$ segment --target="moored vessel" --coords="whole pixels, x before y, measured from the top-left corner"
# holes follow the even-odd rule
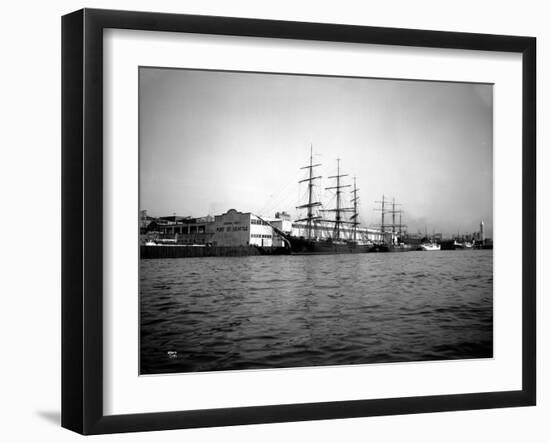
[[[380,228],[382,241],[372,250],[376,252],[408,252],[414,250],[412,245],[404,241],[404,229],[406,225],[402,223],[402,215],[403,211],[400,209],[396,209],[396,206],[401,206],[393,198],[391,202],[383,195],[382,200],[375,202],[381,205],[376,210],[380,211],[381,215],[381,219]],[[391,215],[391,223],[386,222],[386,215]],[[397,224],[396,215],[399,215],[399,221]],[[389,210],[387,205],[391,205]]]
[[[421,244],[420,245],[420,250],[425,251],[437,251],[441,250],[441,245],[438,244],[434,242],[426,242]]]
[[[470,242],[466,241],[461,243],[456,240],[454,242],[454,249],[473,249],[473,244]]]
[[[350,201],[353,205],[348,207],[344,205],[343,189],[351,187],[350,183],[345,185],[342,180],[349,174],[342,174],[340,170],[340,159],[337,159],[337,168],[336,175],[327,177],[336,183],[324,189],[333,191],[335,195],[335,208],[324,209],[322,204],[314,195],[314,189],[318,181],[323,176],[315,174],[315,168],[322,165],[318,163],[314,165],[312,146],[310,152],[309,164],[300,169],[307,169],[307,177],[298,183],[307,183],[307,201],[301,205],[297,206],[296,210],[305,209],[306,213],[304,217],[296,219],[294,223],[305,223],[303,235],[292,235],[276,230],[277,234],[284,237],[292,254],[342,254],[371,252],[373,244],[367,240],[358,237],[359,220],[358,207],[358,190],[355,177]],[[352,213],[349,219],[345,219],[345,213]],[[328,214],[332,214],[334,218],[327,217]]]
[[[336,174],[326,177],[334,182],[324,189],[334,193],[334,207],[324,208],[320,196],[313,190],[319,187],[317,182],[323,177],[315,171],[322,164],[313,162],[313,150],[310,146],[309,164],[300,168],[308,171],[306,177],[297,183],[307,183],[307,192],[304,203],[295,208],[304,212],[293,221],[291,230],[284,231],[270,222],[255,214],[263,223],[271,226],[275,234],[284,241],[286,247],[291,254],[340,254],[378,252],[407,252],[416,249],[411,245],[404,242],[403,226],[401,216],[402,211],[396,209],[395,199],[391,202],[382,197],[382,206],[381,210],[382,222],[379,229],[360,228],[358,205],[359,198],[356,177],[352,180],[354,185],[343,183],[348,174],[341,173],[339,157],[337,161]],[[349,200],[344,194],[344,188],[352,188]],[[385,223],[385,214],[391,214],[392,223]],[[399,213],[399,223],[395,218]],[[391,208],[385,205],[391,203]]]

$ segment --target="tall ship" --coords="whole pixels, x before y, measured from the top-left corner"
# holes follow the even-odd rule
[[[299,211],[303,211],[301,216],[294,220],[291,232],[285,232],[257,215],[264,223],[271,226],[273,230],[284,242],[287,253],[298,254],[332,254],[378,252],[406,252],[414,249],[411,245],[403,241],[404,225],[401,218],[402,210],[396,210],[395,198],[391,202],[382,195],[382,201],[375,202],[381,204],[381,224],[375,231],[360,227],[358,207],[359,198],[356,177],[353,178],[353,185],[344,183],[345,178],[349,175],[341,172],[340,159],[337,159],[336,175],[326,177],[334,182],[324,189],[334,194],[334,207],[325,208],[315,190],[319,185],[319,180],[323,177],[316,172],[318,167],[323,166],[319,163],[314,163],[312,146],[310,149],[309,164],[299,169],[306,170],[306,177],[298,182],[307,184],[306,195],[302,204],[295,207]],[[349,198],[345,196],[347,188],[351,188]],[[391,214],[391,222],[386,221],[386,216]],[[400,216],[397,224],[396,215]]]
[[[285,236],[292,254],[325,254],[358,253],[370,252],[373,244],[361,238],[358,234],[359,219],[358,208],[358,191],[355,177],[349,207],[344,204],[344,189],[351,188],[351,184],[344,184],[343,179],[349,174],[342,174],[340,168],[340,159],[337,159],[337,174],[326,178],[333,180],[333,184],[325,189],[331,191],[335,194],[335,207],[325,209],[320,201],[315,196],[314,190],[322,176],[317,174],[315,169],[322,165],[313,163],[313,152],[311,146],[309,164],[301,168],[307,170],[307,177],[298,182],[307,184],[307,201],[295,208],[299,210],[305,210],[305,215],[301,218],[296,219],[293,223],[302,224],[299,234],[286,234]]]
[[[407,226],[402,223],[402,215],[403,211],[395,208],[402,205],[395,202],[395,198],[390,201],[383,195],[381,201],[374,202],[381,205],[377,209],[381,214],[381,221],[380,225],[381,239],[375,246],[377,252],[406,252],[414,250],[411,244],[404,242],[404,230]],[[386,215],[391,215],[391,222],[387,222]],[[397,214],[399,217],[399,222],[396,218]]]

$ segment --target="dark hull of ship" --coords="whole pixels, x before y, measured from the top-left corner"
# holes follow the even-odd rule
[[[372,245],[363,245],[352,242],[336,242],[328,241],[310,240],[303,238],[290,238],[290,250],[292,254],[340,254],[361,253],[372,252]]]

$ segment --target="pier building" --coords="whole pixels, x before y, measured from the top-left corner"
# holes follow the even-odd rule
[[[213,234],[211,226],[215,217],[207,216],[198,218],[175,216],[169,216],[159,218],[150,222],[147,226],[147,232],[156,234],[161,239],[175,239],[178,243],[191,244],[207,244],[211,243]]]
[[[250,246],[252,245],[264,247],[284,247],[284,241],[280,236],[276,234],[270,224],[284,232],[290,232],[292,225],[291,221],[280,218],[260,218],[249,212],[240,212],[234,209],[231,209],[225,213],[214,217],[212,244],[216,246]]]
[[[292,221],[289,215],[283,212],[276,213],[274,217],[258,217],[250,212],[241,212],[233,208],[222,214],[197,218],[176,216],[159,217],[148,222],[146,229],[147,239],[159,239],[165,242],[173,242],[181,244],[200,244],[229,247],[248,246],[271,247],[285,247],[285,241],[272,227],[296,237],[306,237],[308,230],[307,222]],[[340,234],[342,238],[352,238],[355,232],[357,242],[377,242],[383,241],[383,233],[378,229],[346,226],[340,228]],[[333,236],[334,226],[330,221],[315,221],[310,228],[315,237],[321,240],[325,240]]]

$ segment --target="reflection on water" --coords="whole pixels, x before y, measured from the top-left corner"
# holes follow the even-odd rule
[[[441,251],[404,253],[295,256],[224,257],[140,260],[140,370],[142,374],[269,368],[493,357],[492,251]]]

